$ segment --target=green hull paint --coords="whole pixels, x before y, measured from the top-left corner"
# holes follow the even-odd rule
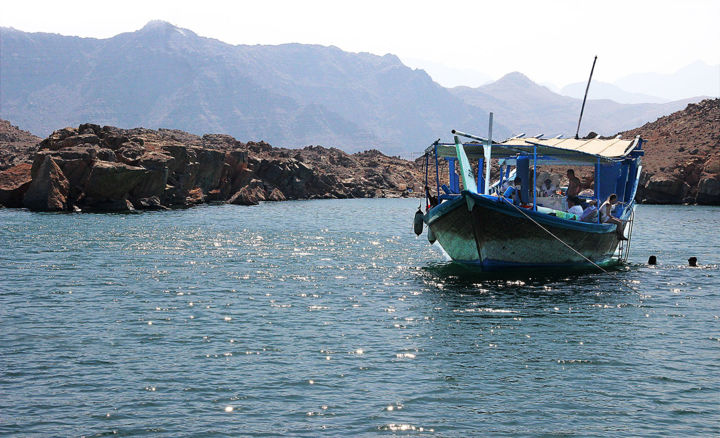
[[[425,220],[435,235],[437,241],[454,261],[498,268],[504,267],[559,266],[573,267],[591,264],[517,211],[512,206],[464,192],[458,199],[445,202],[425,216]],[[574,223],[527,211],[535,220],[544,222],[544,227],[596,264],[610,265],[618,261],[612,257],[618,245],[614,226]]]

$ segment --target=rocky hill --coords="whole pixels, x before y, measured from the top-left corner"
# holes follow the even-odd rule
[[[37,147],[41,139],[27,131],[22,130],[5,120],[0,119],[0,171],[29,160],[33,152]]]
[[[158,209],[187,206],[214,201],[250,205],[263,201],[276,201],[292,199],[411,196],[421,192],[421,171],[415,163],[387,156],[374,150],[349,155],[338,149],[312,146],[301,149],[274,148],[263,142],[242,143],[227,135],[205,135],[201,137],[178,130],[123,129],[84,123],[78,127],[58,130],[40,142],[38,151],[31,156],[32,165],[26,161],[0,172],[0,204],[9,207],[24,207],[37,211],[125,211],[137,209]]]
[[[644,147],[646,154],[643,160],[643,174],[638,194],[639,201],[647,203],[677,203],[720,204],[720,99],[706,99],[697,104],[690,104],[684,109],[632,130],[621,133],[626,138],[639,135],[648,142]]]

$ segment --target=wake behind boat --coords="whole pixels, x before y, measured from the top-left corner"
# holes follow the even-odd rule
[[[415,216],[427,225],[430,243],[436,241],[453,261],[478,266],[485,270],[503,270],[517,268],[579,268],[617,264],[627,259],[632,229],[636,192],[640,175],[643,140],[638,137],[628,141],[620,138],[606,139],[545,139],[541,136],[530,138],[515,137],[499,143],[470,134],[454,131],[454,143],[434,142],[425,152],[426,213]],[[609,210],[613,207],[612,220],[603,214],[574,214],[566,211],[567,197],[552,193],[548,196],[539,196],[538,189],[540,166],[561,167],[592,167],[594,175],[593,192],[579,197],[581,204],[591,210],[601,206]],[[430,194],[430,159],[434,160],[436,197]],[[517,190],[511,197],[506,197],[505,187],[519,182]],[[499,176],[492,185],[490,178],[493,163],[499,167]],[[440,170],[447,166],[447,182],[441,181]],[[617,203],[603,203],[612,194],[616,195]],[[468,138],[473,142],[462,143],[458,137]]]

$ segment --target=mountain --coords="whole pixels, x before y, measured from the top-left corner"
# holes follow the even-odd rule
[[[45,136],[55,129],[88,121],[121,127],[178,128],[197,134],[223,132],[245,140],[265,140],[279,146],[293,147],[314,144],[337,146],[349,151],[378,148],[388,153],[418,151],[456,126],[476,126],[486,123],[487,113],[466,103],[436,83],[424,71],[407,68],[393,55],[378,56],[366,53],[347,53],[335,47],[294,44],[271,46],[230,45],[160,21],[148,23],[143,29],[106,39],[83,38],[42,33],[28,33],[6,28],[0,29],[0,117],[14,122],[38,135]],[[496,131],[509,133],[498,124]]]
[[[451,87],[463,85],[468,86],[480,86],[492,82],[492,78],[484,72],[471,69],[454,68],[441,63],[422,59],[412,58],[406,58],[402,58],[404,64],[413,67],[423,66],[421,68],[427,72],[432,77],[434,81],[446,87]]]
[[[180,129],[194,134],[225,133],[245,141],[264,140],[283,148],[319,144],[352,152],[374,148],[393,155],[420,151],[437,137],[447,138],[451,128],[486,135],[488,111],[495,112],[494,138],[502,139],[516,132],[574,135],[582,100],[559,95],[515,72],[485,86],[444,88],[422,70],[409,68],[393,55],[379,56],[367,53],[348,53],[336,47],[298,44],[268,45],[232,45],[156,20],[137,31],[120,34],[108,39],[83,38],[43,33],[30,33],[0,27],[0,116],[42,137],[56,129],[88,122],[125,128],[139,127]],[[589,100],[580,132],[596,131],[607,136],[642,124],[678,110],[699,97],[666,103],[623,104],[608,100]]]
[[[658,96],[671,100],[701,95],[715,97],[720,97],[720,65],[709,65],[701,61],[697,61],[671,74],[649,73],[632,74],[621,78],[615,81],[615,85],[624,89],[646,94]]]
[[[521,73],[515,72],[506,75],[494,83],[477,88],[455,87],[450,91],[467,103],[494,112],[496,120],[516,133],[535,134],[574,136],[583,100],[560,95],[551,91],[546,87],[538,85]],[[687,104],[702,99],[698,97],[659,104],[622,104],[609,100],[588,99],[585,108],[580,133],[596,132],[606,136],[638,126],[662,116],[684,108]]]
[[[605,99],[614,101],[620,103],[632,104],[637,103],[664,103],[671,100],[645,94],[629,92],[613,84],[597,81],[592,81],[588,95],[594,99]],[[575,98],[582,99],[587,86],[587,82],[579,82],[564,86],[559,92],[559,94]]]

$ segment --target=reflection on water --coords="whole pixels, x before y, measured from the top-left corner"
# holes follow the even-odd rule
[[[410,231],[417,200],[351,200],[272,203],[255,207],[217,206],[130,215],[62,215],[0,210],[0,324],[0,434],[75,435],[306,435],[440,435],[444,436],[569,434],[578,435],[718,435],[720,338],[718,300],[717,232],[696,236],[690,227],[674,228],[679,220],[712,226],[718,208],[639,207],[630,264],[607,274],[592,272],[523,272],[512,275],[482,274],[442,260],[442,255]],[[686,267],[688,255],[699,257],[700,268]],[[649,253],[658,255],[658,266],[644,264]]]

